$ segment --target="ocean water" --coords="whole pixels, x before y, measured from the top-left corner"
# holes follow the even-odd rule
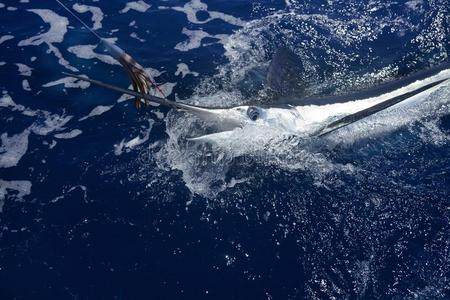
[[[119,94],[65,77],[62,72],[78,73],[126,88],[130,84],[120,66],[98,46],[98,41],[54,1],[22,0],[0,0],[0,299],[450,299],[450,83],[443,85],[416,103],[387,110],[338,131],[321,140],[294,137],[275,140],[269,131],[236,137],[219,146],[186,142],[186,138],[210,130],[193,117],[161,107],[136,110],[131,100]],[[261,77],[277,47],[290,47],[301,60],[304,68],[301,79],[306,82],[308,94],[337,94],[370,87],[447,61],[450,48],[450,2],[446,0],[376,1],[219,0],[69,1],[64,2],[104,38],[110,38],[148,69],[169,99],[204,105],[234,105],[260,100],[264,81]]]

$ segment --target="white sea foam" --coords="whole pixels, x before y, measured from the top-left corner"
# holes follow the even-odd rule
[[[1,139],[0,152],[0,168],[8,168],[16,166],[20,160],[26,152],[28,148],[28,139],[30,132],[28,128],[21,133],[14,135],[10,136],[6,133],[1,134],[0,139]]]
[[[164,113],[163,113],[160,111],[156,109],[152,109],[151,112],[160,120],[164,119]]]
[[[72,116],[63,114],[61,115],[57,114],[53,114],[47,111],[43,110],[35,110],[27,108],[20,104],[16,104],[10,96],[6,94],[0,98],[0,108],[7,108],[15,112],[20,112],[22,115],[35,118],[35,122],[28,128],[35,134],[43,136],[47,135],[51,133],[56,132],[63,130],[65,125],[74,117]]]
[[[175,47],[176,50],[183,51],[183,52],[198,48],[202,46],[202,40],[206,38],[209,38],[218,39],[220,43],[224,44],[227,40],[228,39],[228,35],[221,34],[215,35],[211,35],[208,33],[200,29],[198,30],[190,30],[186,28],[182,28],[182,33],[188,36],[188,40],[178,43]]]
[[[16,104],[11,97],[7,94],[4,94],[0,99],[0,107],[8,108],[8,107],[13,109],[14,110],[18,109]],[[24,107],[23,106],[18,110],[23,110]]]
[[[165,97],[167,97],[171,95],[175,86],[178,84],[176,83],[167,82],[159,86],[159,90],[161,90]],[[159,92],[160,91],[156,91],[158,92],[155,92],[158,96]]]
[[[29,11],[38,15],[42,18],[44,22],[50,24],[50,29],[46,32],[21,41],[18,44],[19,47],[26,46],[38,46],[42,44],[46,44],[49,48],[48,52],[54,54],[58,59],[59,63],[69,70],[77,72],[79,70],[71,66],[68,61],[64,59],[61,53],[58,48],[53,44],[57,43],[61,43],[64,39],[64,37],[67,32],[67,27],[69,23],[68,19],[59,15],[52,11],[47,9],[29,9]]]
[[[7,108],[8,108],[12,111],[17,111],[21,113],[26,116],[33,116],[33,117],[38,115],[42,112],[38,110],[34,110],[24,107],[23,105],[17,104],[13,101],[13,100],[8,94],[4,94],[0,99],[0,107]]]
[[[0,45],[5,42],[9,40],[14,39],[14,36],[10,35],[3,35],[5,36],[1,36],[0,39]]]
[[[57,141],[53,140],[51,144],[49,144],[49,149],[53,149],[57,144]]]
[[[181,12],[185,13],[189,22],[197,24],[204,24],[216,19],[220,19],[230,24],[238,26],[242,26],[246,23],[240,19],[230,15],[225,14],[221,12],[213,11],[209,11],[207,4],[203,3],[199,0],[192,0],[187,3],[182,7],[172,7],[172,9]],[[204,20],[199,20],[197,17],[197,13],[201,11],[208,12],[208,18]],[[160,7],[164,9],[167,7]]]
[[[25,91],[31,91],[31,89],[28,79],[27,81],[26,79],[22,81],[22,86]]]
[[[64,88],[78,88],[85,89],[89,87],[90,83],[85,81],[79,80],[75,78],[71,77],[65,77],[45,84],[44,83],[43,87],[52,87],[58,85],[64,85]]]
[[[136,39],[141,42],[146,42],[146,40],[142,38],[140,38],[136,32],[132,32],[130,35],[130,37],[134,38],[135,39]]]
[[[134,10],[140,12],[145,12],[152,6],[141,0],[139,1],[128,2],[125,7],[125,8],[120,11],[120,13],[126,13],[130,11],[130,10]]]
[[[6,195],[13,199],[17,201],[23,201],[23,197],[30,195],[31,191],[32,183],[28,181],[21,180],[7,181],[0,179],[0,214],[3,210],[4,202],[6,199]]]
[[[65,198],[65,196],[69,194],[77,189],[80,189],[83,193],[83,197],[86,202],[87,198],[87,187],[83,185],[79,185],[71,187],[68,190],[64,191],[63,195],[57,197],[51,200],[50,202],[55,203]]]
[[[116,101],[119,103],[129,100],[135,98],[131,96],[126,94],[124,94]],[[131,85],[127,88],[130,89],[132,88],[132,85]]]
[[[97,53],[94,51],[97,47],[97,45],[76,45],[78,46],[73,46],[68,48],[68,51],[74,54],[78,57],[84,59],[97,59],[105,63],[113,65],[119,65],[119,64],[114,58],[110,56],[105,54],[101,54]]]
[[[183,63],[179,63],[178,65],[177,63],[177,69],[175,73],[175,76],[181,75],[182,77],[183,78],[188,75],[190,74],[194,76],[195,77],[199,76],[199,74],[198,72],[194,72],[190,71],[189,67],[187,64]]]
[[[146,127],[143,132],[139,135],[127,141],[124,139],[119,142],[120,143],[114,145],[114,151],[115,155],[121,155],[124,151],[127,152],[144,143],[147,142],[150,136],[150,133],[153,127],[154,122],[155,121],[151,119],[147,121],[149,122],[147,129]]]
[[[19,42],[19,46],[39,45],[45,43],[51,44],[54,43],[61,43],[64,39],[64,37],[67,32],[67,27],[69,23],[67,18],[59,15],[52,11],[47,9],[29,9],[28,11],[32,12],[38,15],[42,18],[44,22],[50,24],[50,29],[45,33],[23,40]]]
[[[71,139],[76,137],[83,133],[82,132],[82,131],[78,129],[74,129],[69,132],[58,133],[54,135],[55,138],[62,139]]]
[[[21,76],[31,76],[33,68],[30,67],[26,65],[21,63],[17,63],[16,65],[18,68],[19,72]]]
[[[101,105],[96,107],[89,113],[89,114],[79,119],[79,121],[83,121],[89,118],[90,118],[101,115],[102,114],[108,111],[114,107],[114,105],[107,106],[103,106]]]
[[[93,25],[92,30],[97,30],[102,28],[102,23],[101,23],[104,17],[102,10],[98,7],[86,5],[84,5],[76,3],[72,7],[73,9],[79,13],[84,13],[88,12],[92,13],[92,17]]]
[[[73,118],[73,116],[59,115],[55,114],[51,114],[47,112],[40,112],[45,116],[43,121],[36,122],[32,124],[31,129],[34,134],[45,136],[51,133],[60,131],[64,129],[66,124]]]
[[[202,40],[207,37],[211,37],[212,36],[202,30],[190,30],[186,28],[183,28],[182,33],[188,36],[189,39],[186,41],[178,43],[175,47],[176,50],[183,51],[188,51],[192,49],[199,48],[201,45]]]

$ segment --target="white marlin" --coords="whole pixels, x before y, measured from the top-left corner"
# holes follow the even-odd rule
[[[267,86],[276,93],[276,104],[263,106],[249,105],[221,108],[204,107],[186,104],[166,99],[163,94],[142,67],[129,55],[117,46],[100,37],[62,3],[56,0],[60,5],[76,18],[104,44],[107,51],[121,63],[132,82],[134,91],[73,74],[63,73],[69,76],[128,95],[135,97],[135,105],[140,108],[141,100],[144,104],[163,105],[184,112],[192,114],[215,127],[217,132],[189,139],[198,142],[218,142],[229,138],[239,131],[251,127],[258,127],[262,129],[275,130],[286,136],[322,136],[393,106],[413,100],[417,96],[431,93],[446,81],[450,79],[450,63],[446,62],[433,68],[421,71],[406,77],[383,84],[367,90],[356,92],[341,96],[305,97],[300,96],[304,90],[305,86],[299,79],[302,71],[301,63],[292,51],[286,48],[281,48],[276,51],[267,72],[266,81]],[[162,97],[149,94],[151,87],[159,91]]]

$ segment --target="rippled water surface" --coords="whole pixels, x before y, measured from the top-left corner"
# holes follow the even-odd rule
[[[192,116],[162,108],[135,109],[127,97],[66,77],[62,72],[79,73],[124,87],[130,83],[118,63],[98,46],[98,41],[54,1],[22,0],[0,0],[0,299],[8,299],[360,299],[449,299],[450,291],[450,83],[444,84],[412,105],[391,108],[318,140],[298,137],[279,138],[279,133],[268,130],[242,132],[221,145],[190,143],[185,139],[211,130]],[[107,0],[65,1],[67,5],[102,36],[120,45],[146,68],[170,99],[203,105],[218,106],[267,101],[262,77],[276,48],[290,47],[301,60],[305,71],[298,77],[306,83],[308,95],[339,94],[376,85],[446,61],[450,50],[450,4],[448,0],[374,1],[240,1]]]

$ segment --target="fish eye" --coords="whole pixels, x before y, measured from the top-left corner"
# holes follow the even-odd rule
[[[260,116],[260,109],[258,107],[254,107],[252,106],[247,109],[247,115],[252,121],[256,121]]]

